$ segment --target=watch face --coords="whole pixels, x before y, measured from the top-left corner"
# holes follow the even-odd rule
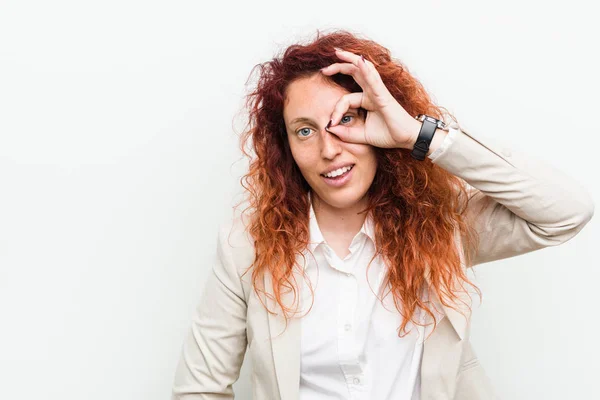
[[[446,126],[446,124],[441,120],[437,120],[436,118],[423,114],[419,114],[416,118],[415,116],[416,119],[423,122],[426,120],[432,123],[437,125],[438,128],[445,128]]]

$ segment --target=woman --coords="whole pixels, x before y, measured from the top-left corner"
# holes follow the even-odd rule
[[[237,379],[248,344],[252,363],[253,399],[492,399],[494,394],[468,340],[472,292],[478,292],[466,276],[466,268],[563,243],[575,236],[593,216],[594,205],[587,191],[558,170],[461,128],[455,118],[448,128],[441,120],[449,115],[433,104],[423,87],[383,46],[341,30],[315,39],[311,44],[290,46],[281,57],[261,65],[257,89],[247,97],[251,123],[242,137],[242,151],[251,140],[255,155],[241,184],[247,189],[249,204],[244,213],[220,230],[217,255],[177,369],[173,391],[173,399],[233,399],[232,385]]]

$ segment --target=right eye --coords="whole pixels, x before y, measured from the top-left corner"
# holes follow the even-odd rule
[[[306,137],[310,134],[311,128],[302,128],[297,131],[297,135],[298,134],[302,137]],[[305,132],[306,134],[307,135],[303,135],[302,132]]]

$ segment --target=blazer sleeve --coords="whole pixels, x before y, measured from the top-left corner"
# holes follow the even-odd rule
[[[239,377],[247,345],[246,326],[246,303],[242,283],[235,267],[227,240],[229,230],[225,224],[219,230],[216,258],[209,274],[192,322],[191,329],[185,341],[176,371],[172,391],[172,400],[187,400],[234,399],[233,384]]]
[[[589,193],[577,181],[550,165],[498,142],[466,130],[455,123],[450,128],[456,130],[450,145],[430,161],[466,181],[471,190],[465,216],[474,226],[480,238],[478,247],[469,253],[472,261],[468,266],[475,265],[519,255],[549,246],[554,246],[565,242],[573,237],[587,224],[594,214],[594,203]],[[464,252],[469,251],[463,246]]]

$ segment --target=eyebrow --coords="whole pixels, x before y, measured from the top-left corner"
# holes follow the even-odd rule
[[[312,119],[304,117],[299,117],[294,119],[290,122],[290,126],[291,125],[298,123],[309,123],[314,124],[316,125],[315,121],[312,120]]]
[[[290,125],[292,125],[298,123],[310,123],[316,125],[318,124],[313,120],[309,118],[305,117],[298,117],[292,120],[291,119]],[[350,108],[346,111],[349,112],[355,112],[360,115],[359,110],[361,108]]]

